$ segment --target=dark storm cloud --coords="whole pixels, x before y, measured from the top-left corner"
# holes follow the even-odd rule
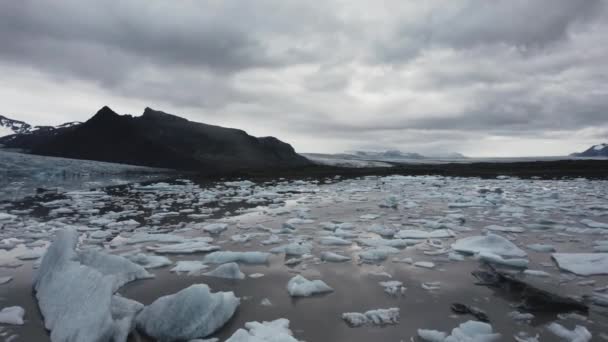
[[[30,94],[27,86],[39,81],[54,88],[43,102],[51,112],[75,111],[69,88],[82,81],[95,103],[122,102],[130,109],[143,104],[217,124],[224,123],[294,141],[298,150],[340,150],[359,146],[436,148],[466,149],[482,139],[546,139],[557,144],[568,134],[582,145],[606,132],[608,112],[608,18],[606,2],[601,0],[473,0],[408,2],[391,0],[382,3],[331,1],[308,3],[293,0],[227,1],[211,0],[156,1],[138,0],[114,1],[20,1],[0,1],[0,71],[11,70],[0,83],[20,88],[0,92],[11,112],[40,110],[38,106],[22,107],[44,95]],[[93,112],[98,108],[85,108],[87,101],[78,101],[78,110]],[[476,147],[472,153],[484,153]]]

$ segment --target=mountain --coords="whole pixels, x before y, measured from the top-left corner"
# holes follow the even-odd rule
[[[0,137],[15,134],[20,134],[29,132],[32,128],[32,126],[24,122],[8,118],[4,116],[0,115]]]
[[[580,153],[575,153],[571,154],[571,156],[578,157],[608,157],[608,144],[604,143],[605,144],[601,144],[595,145],[584,151]]]
[[[350,154],[341,154],[342,157],[350,155],[352,157],[360,159],[394,160],[407,159],[463,159],[467,157],[459,153],[451,152],[446,152],[444,153],[440,152],[424,155],[418,153],[412,152],[404,152],[397,150],[389,150],[381,152],[359,151],[350,152]]]
[[[177,116],[146,108],[142,116],[119,115],[108,107],[103,107],[91,119],[81,124],[71,125],[44,132],[21,134],[10,137],[0,138],[0,143],[8,147],[25,149],[34,154],[158,167],[191,170],[210,173],[248,169],[284,168],[309,165],[310,161],[296,153],[290,145],[272,137],[256,138],[241,130],[216,126],[193,122]]]

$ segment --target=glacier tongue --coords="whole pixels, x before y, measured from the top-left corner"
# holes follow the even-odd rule
[[[240,302],[233,292],[220,292],[212,293],[207,285],[201,284],[195,284],[177,293],[159,298],[140,312],[136,319],[137,327],[150,336],[160,341],[188,340],[205,337],[213,333],[225,324],[233,315]]]
[[[87,252],[77,253],[75,249],[78,241],[78,235],[75,229],[65,229],[58,232],[43,259],[34,281],[34,287],[40,310],[44,318],[45,327],[51,331],[50,335],[51,341],[125,341],[131,329],[134,313],[139,307],[136,302],[119,299],[113,295],[117,288],[129,281],[143,277],[149,277],[148,273],[140,266],[134,264],[122,257],[106,255],[100,252]],[[85,256],[86,264],[81,262],[80,256]]]

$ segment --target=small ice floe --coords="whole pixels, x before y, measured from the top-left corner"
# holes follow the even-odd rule
[[[559,323],[553,322],[547,326],[547,329],[555,335],[559,337],[564,341],[573,342],[586,342],[591,341],[592,335],[587,329],[586,327],[578,325],[572,330],[568,329]]]
[[[608,307],[608,294],[603,294],[598,292],[594,292],[589,296],[588,297],[593,304],[604,307]]]
[[[23,265],[23,263],[16,260],[6,260],[4,261],[0,261],[0,268],[17,268]]]
[[[387,309],[378,309],[366,311],[365,313],[352,312],[344,313],[343,312],[342,317],[351,327],[358,327],[368,325],[394,325],[399,323],[400,312],[400,308],[389,308]]]
[[[6,284],[6,283],[10,282],[13,278],[12,276],[2,276],[4,277],[0,277],[0,285]]]
[[[34,260],[38,259],[43,256],[44,252],[44,250],[30,250],[21,254],[16,257],[17,259],[26,261],[27,260]]]
[[[147,249],[159,254],[187,254],[203,252],[209,252],[216,251],[220,249],[220,247],[213,245],[208,244],[208,239],[202,238],[194,238],[184,242],[173,244],[166,245],[146,246]]]
[[[455,236],[453,231],[449,229],[439,229],[431,231],[418,230],[414,229],[408,229],[404,230],[400,230],[393,236],[397,239],[424,239],[445,238],[449,238]]]
[[[551,252],[555,252],[555,248],[553,245],[543,244],[531,244],[526,246],[529,249],[538,252],[547,253]]]
[[[263,273],[251,273],[253,274],[249,274],[249,278],[256,279],[261,278],[265,276]]]
[[[228,263],[233,262],[238,262],[248,264],[267,264],[270,256],[270,253],[253,251],[249,252],[218,251],[209,254],[204,257],[203,262],[207,263],[220,264]]]
[[[414,264],[412,265],[423,268],[431,269],[435,267],[435,265],[433,262],[427,261],[417,261],[419,262],[414,262]]]
[[[516,342],[540,342],[539,338],[539,334],[537,334],[534,336],[529,335],[527,332],[519,332],[519,333],[513,336]]]
[[[24,323],[23,319],[25,311],[22,307],[18,306],[10,306],[12,307],[7,307],[0,310],[0,324],[23,325]]]
[[[608,253],[553,253],[552,256],[557,263],[560,269],[571,272],[578,275],[584,276],[608,274]]]
[[[172,261],[168,258],[163,256],[150,255],[142,253],[138,253],[134,254],[128,254],[123,256],[137,264],[142,266],[147,269],[151,269],[163,267],[171,265]]]
[[[300,256],[306,254],[310,254],[312,247],[311,243],[305,242],[294,242],[289,244],[273,248],[269,251],[276,254],[283,253],[290,256]]]
[[[189,275],[201,275],[203,271],[207,269],[209,266],[200,261],[186,260],[188,261],[177,261],[176,266],[171,269],[171,272],[180,273],[186,273]]]
[[[226,340],[226,342],[298,342],[298,340],[293,337],[293,333],[289,328],[289,320],[283,318],[268,322],[249,322],[245,324],[245,329],[238,329],[231,337]]]
[[[441,282],[437,281],[433,282],[423,282],[421,285],[422,288],[428,291],[433,291],[440,290],[441,288]]]
[[[321,253],[321,259],[322,261],[331,262],[342,262],[351,260],[351,258],[346,256],[341,255],[333,252],[326,251]]]
[[[211,234],[218,234],[222,232],[228,228],[228,224],[224,223],[214,223],[206,225],[203,228],[203,230]]]
[[[548,277],[552,276],[548,273],[544,271],[540,270],[531,270],[527,269],[529,270],[524,270],[524,272],[523,273],[528,276],[543,277]]]
[[[595,253],[608,253],[608,240],[603,240],[599,241],[594,241],[593,244],[594,244],[593,249]]]
[[[533,320],[535,316],[533,314],[529,313],[523,313],[519,311],[513,311],[508,314],[510,318],[518,322],[523,322],[528,323]]]
[[[451,252],[448,255],[448,259],[452,261],[463,261],[465,259],[463,255],[459,253]]]
[[[271,306],[273,305],[271,301],[267,298],[264,298],[260,303],[261,306]]]
[[[396,263],[400,263],[413,264],[414,262],[412,258],[410,257],[406,257],[402,258],[396,258],[392,259],[392,262]]]
[[[502,232],[515,233],[521,233],[525,232],[525,229],[521,227],[509,227],[497,225],[489,225],[485,227],[486,230]]]
[[[184,242],[184,237],[177,235],[172,234],[168,234],[154,233],[155,234],[147,233],[134,233],[131,237],[127,238],[126,243],[129,244],[133,244],[153,242],[160,243],[177,243]],[[212,240],[210,239],[206,242],[211,242]]]
[[[360,261],[366,263],[372,263],[381,262],[387,259],[390,254],[395,254],[399,253],[399,250],[395,248],[386,246],[381,246],[383,247],[378,247],[370,249],[365,250],[359,253],[358,254]]]
[[[242,273],[237,263],[233,262],[229,262],[231,263],[226,263],[219,266],[215,269],[209,272],[202,273],[207,276],[220,278],[231,279],[244,279],[246,275]]]
[[[380,286],[382,286],[383,287],[385,292],[391,295],[396,295],[403,294],[406,290],[406,289],[401,281],[391,280],[392,281],[387,281],[379,282]]]
[[[333,246],[349,246],[353,243],[351,241],[343,239],[336,237],[328,236],[330,237],[324,237],[319,240],[320,245]]]
[[[279,236],[273,234],[269,236],[269,238],[260,242],[262,245],[266,245],[277,244],[281,242],[281,240],[279,237]]]
[[[201,284],[196,284],[174,294],[161,297],[145,308],[136,316],[137,327],[149,336],[161,341],[187,340],[205,337],[213,333],[223,326],[233,315],[240,303],[239,299],[231,292],[220,292],[212,293],[207,285]]]
[[[461,324],[456,328],[454,328],[449,336],[447,333],[435,330],[419,329],[417,330],[418,335],[422,340],[432,342],[465,342],[469,341],[488,342],[496,341],[500,340],[501,336],[499,333],[494,333],[491,325],[484,322],[472,321],[468,321]]]
[[[582,219],[580,222],[584,225],[590,228],[607,229],[608,229],[608,223],[604,223],[595,221],[590,219]]]
[[[396,232],[396,228],[387,227],[382,225],[376,224],[373,225],[367,229],[368,232],[377,234],[384,237],[393,237]]]
[[[504,258],[497,254],[488,251],[484,251],[477,254],[476,257],[480,260],[490,263],[506,266],[517,268],[527,268],[529,263],[527,259],[519,258]]]
[[[356,242],[363,246],[374,247],[380,247],[385,246],[397,248],[404,248],[410,246],[416,245],[416,244],[420,243],[420,240],[412,239],[394,239],[372,238],[363,238],[361,239],[357,239]]]
[[[474,254],[485,252],[491,253],[505,257],[526,257],[527,253],[505,238],[499,235],[490,233],[483,236],[473,236],[460,239],[452,244],[452,249],[461,253]]]
[[[287,289],[289,294],[293,297],[305,297],[317,294],[332,292],[335,291],[331,287],[321,280],[309,280],[300,275],[296,275],[296,276],[290,279],[287,285]]]

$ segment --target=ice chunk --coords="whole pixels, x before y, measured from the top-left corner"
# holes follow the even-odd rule
[[[136,317],[137,327],[150,336],[161,341],[187,340],[205,337],[213,333],[223,326],[233,315],[239,304],[239,299],[231,292],[222,292],[212,293],[207,285],[196,284],[174,294],[161,297],[142,310]]]
[[[121,256],[107,254],[94,250],[88,250],[78,253],[79,260],[82,264],[95,269],[105,275],[110,275],[114,277],[114,292],[125,284],[138,279],[144,279],[153,278],[153,275],[149,273],[142,267]]]
[[[326,251],[321,253],[321,259],[322,261],[333,262],[342,262],[351,260],[351,258],[346,256],[341,255],[336,253]]]
[[[519,258],[511,258],[507,259],[497,254],[486,251],[482,251],[477,256],[480,260],[491,263],[496,264],[508,266],[518,268],[527,268],[528,264],[529,263],[527,259]]]
[[[237,263],[232,262],[230,263],[222,264],[212,271],[203,274],[205,275],[213,277],[231,279],[244,279],[245,275],[241,271]]]
[[[508,227],[497,225],[490,225],[485,227],[485,229],[493,231],[505,232],[516,233],[522,233],[526,230],[525,229],[520,227]]]
[[[43,258],[34,281],[34,287],[40,310],[44,318],[45,327],[50,330],[50,340],[55,341],[102,341],[107,340],[126,341],[120,337],[125,335],[125,322],[122,317],[115,317],[112,312],[112,300],[114,291],[128,279],[132,279],[146,274],[146,270],[121,257],[103,255],[99,252],[84,252],[77,254],[75,248],[78,241],[78,235],[75,229],[65,229],[58,232]],[[80,256],[85,256],[87,263],[78,262]]]
[[[572,342],[584,342],[591,341],[592,335],[584,326],[577,325],[573,330],[569,330],[560,324],[555,322],[546,327],[551,332],[565,341]]]
[[[394,237],[398,239],[418,239],[441,238],[447,238],[452,237],[455,235],[453,231],[449,229],[439,229],[431,231],[427,231],[412,229],[405,230],[401,230],[396,233]]]
[[[227,229],[228,228],[228,224],[222,223],[211,223],[213,224],[209,224],[203,227],[203,230],[211,234],[218,234]]]
[[[125,255],[126,258],[135,263],[147,269],[159,268],[162,267],[167,266],[172,264],[172,261],[166,257],[160,256],[149,255],[141,253],[136,253],[138,254],[133,254]]]
[[[311,253],[312,244],[305,242],[294,242],[289,244],[277,247],[270,250],[271,253],[285,253],[286,255],[299,256]]]
[[[202,271],[207,269],[209,267],[200,261],[186,260],[188,261],[177,261],[176,266],[171,269],[171,272],[180,273],[185,272],[189,275],[201,275]]]
[[[417,261],[419,262],[415,262],[413,265],[418,267],[431,269],[435,267],[435,265],[433,262],[425,261]]]
[[[288,293],[293,297],[305,297],[317,294],[325,293],[329,292],[333,292],[333,289],[321,280],[309,280],[300,275],[297,275],[289,280],[287,287]]]
[[[355,313],[357,312],[343,313],[342,317],[350,326],[357,327],[365,325],[391,325],[398,324],[400,315],[400,311],[399,308],[391,308],[387,309],[382,309],[370,310],[364,313]]]
[[[397,295],[402,294],[406,290],[401,281],[392,280],[390,281],[379,282],[379,284],[383,287],[385,292],[391,295]]]
[[[443,332],[434,330],[418,329],[418,336],[426,341],[433,342],[487,342],[498,341],[501,337],[499,333],[494,333],[491,325],[487,323],[475,321],[468,321],[461,324],[457,327],[453,329],[450,336]]]
[[[523,273],[526,275],[530,276],[545,277],[549,277],[552,276],[548,273],[544,271],[540,270],[525,270]]]
[[[457,251],[463,253],[474,254],[483,252],[487,252],[499,255],[505,257],[524,257],[528,254],[519,248],[514,244],[502,236],[490,233],[484,236],[473,236],[460,239],[452,244],[452,248]]]
[[[4,277],[0,277],[0,285],[6,284],[6,283],[10,282],[13,278],[12,276],[2,276]]]
[[[564,270],[583,276],[608,274],[608,253],[553,253],[552,256],[557,263],[560,269]]]
[[[356,241],[360,244],[365,246],[374,247],[388,246],[389,247],[402,248],[420,243],[420,240],[414,239],[394,239],[372,238],[367,238],[363,239],[357,239]]]
[[[274,321],[261,323],[257,322],[249,322],[245,324],[246,329],[239,329],[225,342],[298,342],[298,340],[294,338],[289,326],[289,320],[281,318]]]
[[[155,253],[164,254],[186,254],[202,252],[209,252],[216,251],[220,249],[220,247],[209,244],[207,239],[195,238],[181,243],[159,246],[149,246],[146,248],[155,252]]]
[[[39,251],[32,250],[25,252],[17,256],[16,258],[20,260],[35,260],[40,258],[44,253],[44,251]]]
[[[254,251],[250,252],[218,251],[209,254],[204,257],[203,262],[208,263],[220,264],[234,262],[239,262],[249,264],[266,264],[271,254],[264,252],[258,252]]]
[[[604,223],[595,221],[590,219],[584,219],[580,221],[581,223],[590,228],[608,229],[608,223]]]
[[[140,233],[136,233],[127,239],[126,244],[133,244],[150,242],[165,243],[179,243],[184,241],[184,238],[181,236],[170,234],[160,234]]]
[[[118,295],[113,295],[111,303],[111,309],[112,317],[115,319],[117,328],[114,339],[116,341],[126,341],[130,333],[135,327],[135,317],[144,307],[144,305],[136,301],[125,298]]]
[[[4,324],[19,325],[23,325],[24,321],[23,322],[23,317],[26,311],[22,307],[18,306],[10,306],[12,307],[7,307],[0,310],[0,323]]]
[[[331,245],[345,246],[349,246],[353,243],[351,241],[342,239],[337,237],[333,237],[329,236],[331,237],[324,237],[320,239],[319,243],[322,245],[333,246]]]
[[[379,247],[371,249],[366,250],[357,254],[362,262],[370,263],[379,262],[386,260],[390,254],[394,254],[399,253],[399,250],[391,247],[383,246],[384,247]]]

